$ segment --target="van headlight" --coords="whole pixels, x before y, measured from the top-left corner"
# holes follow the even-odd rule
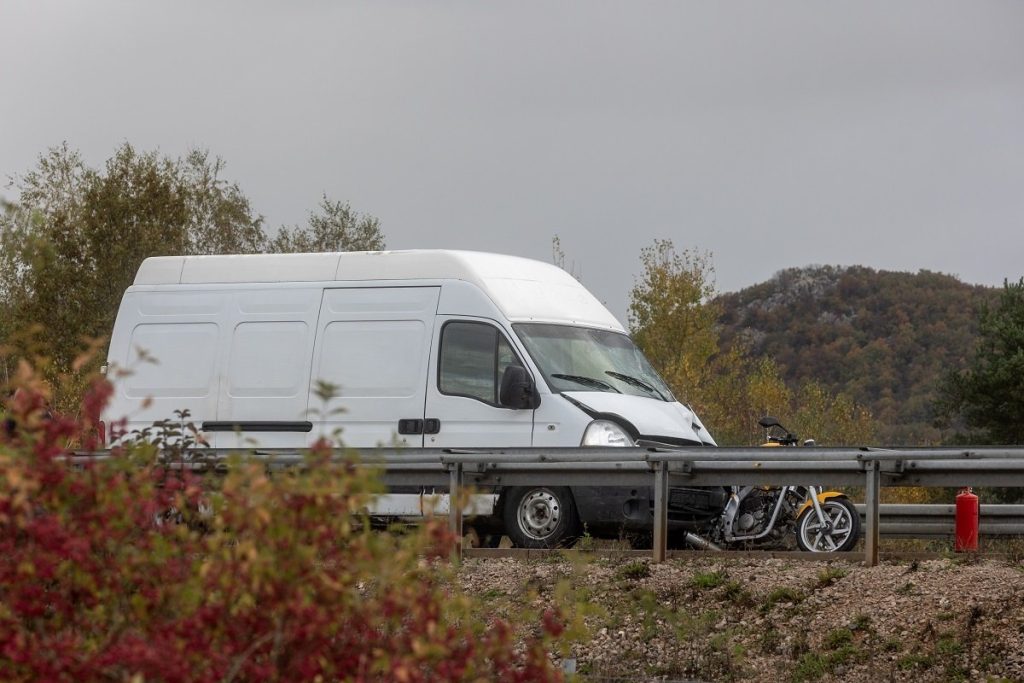
[[[582,439],[581,446],[601,446],[624,447],[632,447],[636,445],[631,436],[617,423],[607,420],[595,420],[589,424],[585,431]]]

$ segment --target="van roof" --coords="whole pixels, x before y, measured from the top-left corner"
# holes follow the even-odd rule
[[[133,283],[140,286],[246,283],[353,281],[437,280],[454,279],[471,282],[485,291],[508,319],[514,321],[570,322],[624,331],[622,325],[591,293],[569,274],[554,265],[520,257],[482,252],[444,250],[405,250],[394,251],[152,257],[144,260]]]

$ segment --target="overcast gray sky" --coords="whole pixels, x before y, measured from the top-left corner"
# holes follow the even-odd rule
[[[993,284],[1024,275],[1024,2],[974,2],[508,3],[456,2],[61,2],[0,0],[0,179],[28,170],[44,150],[65,140],[97,166],[123,141],[176,156],[196,146],[218,154],[271,228],[303,222],[323,193],[380,217],[390,248],[460,248],[503,252],[549,260],[555,233],[587,286],[625,322],[628,293],[639,270],[639,250],[657,238],[713,252],[719,291],[735,290],[766,279],[781,268],[811,264],[857,264],[896,270],[930,269],[956,274],[966,281]]]

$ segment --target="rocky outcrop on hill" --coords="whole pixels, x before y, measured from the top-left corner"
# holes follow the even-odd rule
[[[914,273],[879,271],[863,267],[816,266],[783,270],[768,281],[719,298],[723,344],[740,339],[754,355],[770,356],[779,364],[784,378],[794,385],[806,380],[818,381],[834,393],[844,393],[871,410],[876,422],[879,442],[891,445],[914,445],[940,442],[944,435],[932,425],[932,406],[939,383],[948,370],[962,367],[975,346],[978,314],[983,305],[996,299],[997,289],[965,284],[952,276],[925,271]]]

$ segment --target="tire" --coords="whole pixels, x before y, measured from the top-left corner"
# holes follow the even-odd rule
[[[538,548],[553,548],[565,546],[575,539],[578,528],[578,517],[570,489],[563,487],[512,487],[505,493],[502,515],[505,530],[515,547]]]
[[[804,551],[817,552],[847,552],[853,549],[859,539],[860,523],[859,513],[847,497],[829,498],[820,505],[830,528],[824,533],[813,505],[807,508],[800,516],[797,521],[796,535],[799,548]]]

